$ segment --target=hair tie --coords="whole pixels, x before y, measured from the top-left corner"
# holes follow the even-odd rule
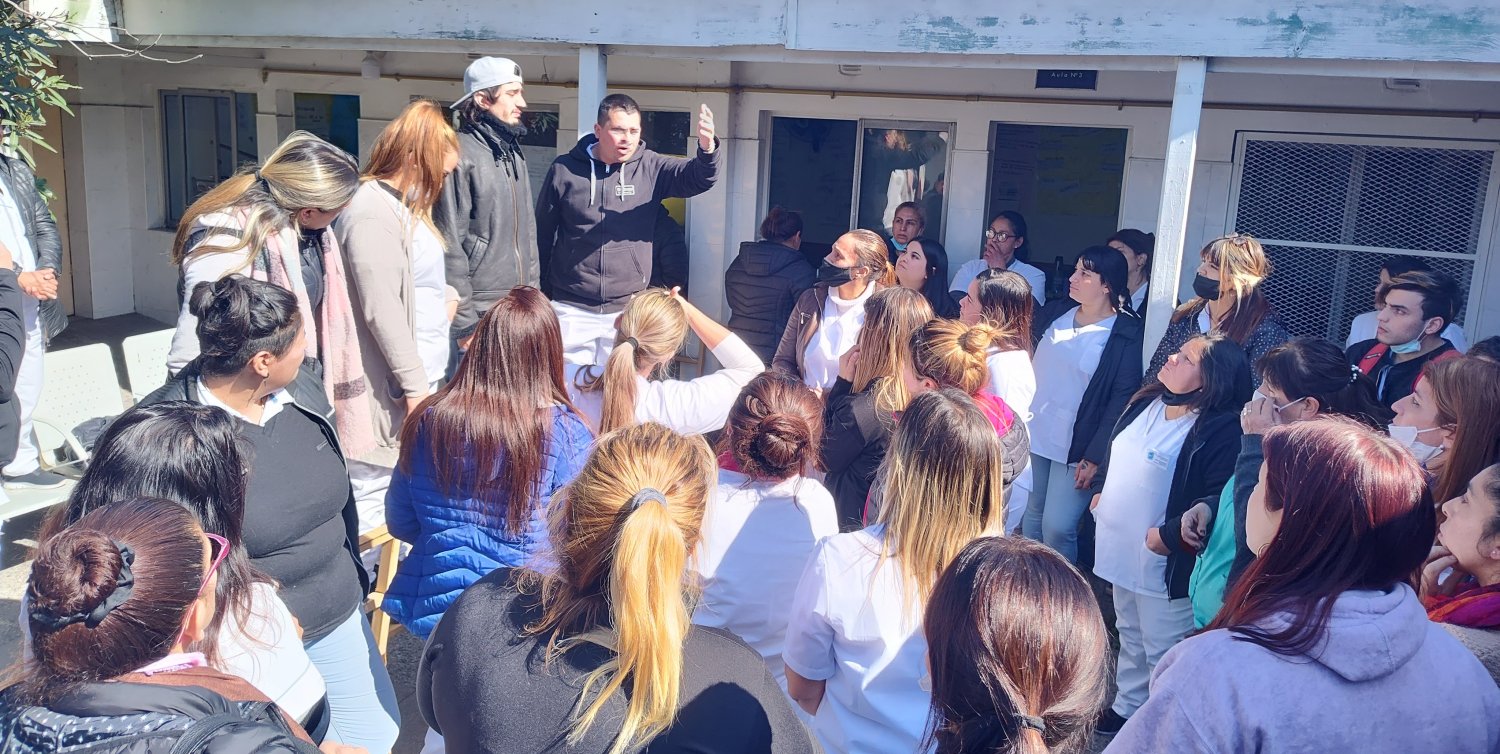
[[[1349,384],[1355,384],[1362,373],[1357,365],[1351,364],[1350,367],[1350,373]]]
[[[58,614],[49,608],[41,607],[33,607],[28,614],[31,620],[52,630],[57,630],[72,624],[82,622],[89,628],[95,628],[112,611],[127,601],[132,595],[134,582],[132,568],[134,557],[133,550],[127,545],[111,539],[120,554],[121,563],[114,590],[102,601],[90,611],[67,614]]]
[[[618,345],[628,344],[639,351],[640,345],[638,340],[633,337],[627,337],[619,341]]]
[[[624,509],[627,515],[640,507],[644,502],[653,501],[665,506],[668,502],[664,494],[660,491],[651,487],[646,487],[641,490],[631,497]]]
[[[1034,730],[1045,736],[1046,732],[1046,726],[1043,717],[1036,716],[1017,714],[1017,722],[1020,728]]]

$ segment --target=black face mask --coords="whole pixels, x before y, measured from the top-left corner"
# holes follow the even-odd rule
[[[1195,278],[1193,284],[1193,288],[1195,295],[1206,300],[1217,300],[1220,295],[1220,282],[1198,274]]]
[[[851,269],[837,267],[825,259],[817,270],[817,279],[819,283],[826,284],[830,287],[838,287],[852,280]]]
[[[1201,388],[1187,393],[1175,393],[1169,390],[1160,395],[1160,399],[1165,406],[1181,406],[1186,405],[1193,401],[1201,392]]]

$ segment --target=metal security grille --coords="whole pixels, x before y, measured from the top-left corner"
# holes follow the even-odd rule
[[[1293,334],[1324,337],[1342,343],[1355,316],[1371,309],[1382,260],[1393,255],[1421,256],[1435,269],[1454,276],[1466,294],[1458,321],[1462,323],[1476,269],[1490,249],[1489,221],[1496,195],[1495,145],[1483,143],[1243,133],[1238,138],[1229,230],[1247,233],[1263,241],[1275,269],[1263,287],[1276,310]]]

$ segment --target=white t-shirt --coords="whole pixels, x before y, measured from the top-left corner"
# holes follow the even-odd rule
[[[1038,304],[1044,303],[1046,294],[1046,275],[1042,270],[1018,259],[1013,259],[1007,269],[1017,273],[1026,279]],[[966,295],[971,284],[977,276],[987,268],[989,264],[982,258],[967,261],[959,267],[950,285],[950,290]]]
[[[828,752],[917,752],[924,736],[931,697],[931,681],[927,663],[927,642],[921,621],[922,604],[904,608],[904,579],[894,560],[881,563],[883,526],[877,525],[864,530],[832,536],[818,547],[797,587],[783,653],[787,667],[806,679],[826,681],[825,694],[810,727]]]
[[[297,720],[302,721],[327,692],[325,682],[307,654],[293,617],[272,586],[264,583],[256,583],[251,586],[252,602],[251,616],[245,625],[227,624],[221,629],[219,647],[222,670],[245,679]]]
[[[791,608],[788,597],[793,594],[814,548],[822,540],[839,532],[833,497],[819,481],[798,476],[779,482],[752,482],[745,474],[721,469],[717,489],[706,505],[694,569],[703,590],[692,621],[699,625],[730,630],[762,655],[771,673],[785,690],[784,664],[781,655]]]
[[[1346,341],[1346,348],[1359,342],[1376,338],[1377,319],[1378,311],[1372,311],[1363,313],[1355,317],[1351,324],[1349,336]],[[1462,327],[1456,324],[1448,324],[1441,333],[1441,337],[1451,342],[1455,349],[1462,353],[1466,353],[1469,345]]]
[[[1032,406],[1035,420],[1027,424],[1032,452],[1055,462],[1066,463],[1072,442],[1073,427],[1085,392],[1099,364],[1107,341],[1117,320],[1117,314],[1096,323],[1079,327],[1074,319],[1080,307],[1074,307],[1053,322],[1038,345],[1032,361],[1036,385]]]
[[[429,383],[439,383],[445,376],[449,358],[450,344],[450,325],[446,305],[449,289],[446,279],[443,244],[428,224],[415,221],[410,249],[413,278],[413,300],[415,335],[417,350]],[[394,202],[394,197],[386,196]]]
[[[875,285],[867,285],[863,293],[854,299],[846,300],[839,298],[836,289],[830,288],[821,315],[820,323],[804,352],[803,375],[805,384],[816,389],[828,390],[837,380],[840,357],[855,345],[865,318],[865,305],[874,291]]]
[[[700,434],[723,428],[729,412],[745,384],[766,369],[759,357],[738,335],[731,334],[710,351],[723,367],[717,371],[691,380],[650,380],[637,376],[636,419],[641,422],[657,422],[681,434]],[[603,368],[566,364],[565,373],[570,398],[594,428],[598,428],[603,406],[602,390],[585,391],[578,387],[580,373],[590,369],[593,375],[602,374]]]
[[[1000,398],[1028,424],[1032,418],[1031,409],[1037,386],[1030,355],[1024,350],[1001,351],[992,349],[987,359],[989,374],[988,389],[990,393]]]
[[[1148,530],[1163,524],[1176,465],[1185,440],[1197,418],[1196,411],[1171,421],[1165,417],[1165,405],[1157,398],[1112,441],[1109,471],[1094,515],[1097,523],[1094,574],[1119,587],[1145,594],[1164,597],[1168,594],[1165,578],[1167,558],[1149,551],[1144,544]]]

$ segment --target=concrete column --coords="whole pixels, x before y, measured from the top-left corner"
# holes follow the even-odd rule
[[[596,45],[586,45],[579,48],[579,64],[577,114],[578,112],[577,127],[579,135],[590,132],[591,127],[597,120],[597,110],[600,102],[607,94],[607,55]]]
[[[1179,58],[1169,125],[1169,141],[1167,147],[1150,283],[1148,316],[1145,325],[1145,358],[1150,359],[1168,326],[1175,306],[1187,228],[1188,213],[1207,67],[1207,59],[1199,57]]]

